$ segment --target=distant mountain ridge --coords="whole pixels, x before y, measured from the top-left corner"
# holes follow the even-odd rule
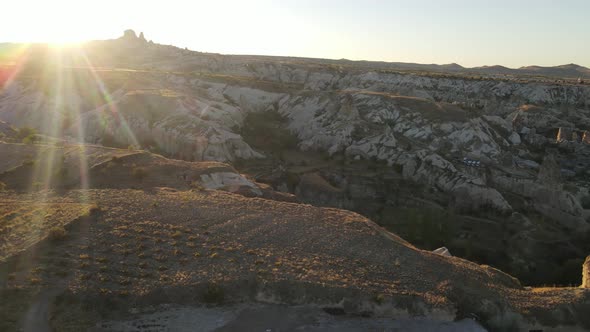
[[[423,64],[413,63],[391,62],[358,61],[344,60],[338,61],[353,63],[356,65],[364,63],[365,65],[373,67],[381,67],[385,69],[420,70],[428,71],[451,72],[469,72],[489,75],[538,76],[543,76],[559,78],[577,78],[590,79],[590,68],[575,64],[571,64],[548,67],[534,65],[517,68],[511,68],[499,65],[484,66],[478,67],[464,67],[456,63],[446,64]]]
[[[397,62],[375,61],[366,60],[332,59],[280,56],[254,55],[228,55],[224,56],[255,60],[294,61],[302,63],[314,64],[347,65],[366,70],[398,70],[421,71],[428,71],[456,73],[470,73],[484,75],[538,76],[545,77],[574,79],[581,78],[586,80],[590,79],[590,68],[575,64],[569,64],[554,66],[541,66],[535,65],[525,66],[518,68],[511,68],[499,65],[489,65],[478,67],[465,67],[456,63],[444,64],[428,64]],[[17,60],[16,56],[22,55],[25,44],[19,43],[4,43],[0,42],[0,65],[9,63]],[[33,47],[41,47],[45,44],[34,43]],[[100,42],[98,41],[90,41],[87,43]],[[134,39],[141,39],[134,35]],[[144,38],[141,40],[145,42]]]

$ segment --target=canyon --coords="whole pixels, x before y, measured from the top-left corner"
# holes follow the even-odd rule
[[[144,188],[159,187],[219,189],[253,197],[355,211],[419,248],[430,251],[445,246],[452,255],[497,268],[519,279],[525,286],[579,286],[581,268],[590,249],[590,86],[582,81],[512,71],[503,73],[377,63],[298,58],[207,54],[154,43],[127,31],[120,39],[89,42],[78,48],[55,50],[38,45],[29,50],[26,62],[2,65],[0,77],[14,77],[0,92],[0,129],[7,144],[0,147],[1,154],[15,156],[18,128],[35,128],[35,144],[23,145],[28,151],[0,165],[0,180],[16,191],[26,191],[27,155],[51,155],[55,163],[62,161],[75,177],[83,159],[93,179],[90,188]],[[137,166],[151,171],[145,181],[125,178]],[[79,176],[60,183],[67,189],[79,188],[83,181]],[[47,143],[54,148],[36,148]],[[60,65],[41,66],[49,61]]]

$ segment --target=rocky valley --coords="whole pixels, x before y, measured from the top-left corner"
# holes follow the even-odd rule
[[[225,299],[288,304],[318,304],[359,315],[394,316],[401,312],[458,321],[473,313],[484,327],[493,330],[588,328],[589,292],[580,286],[582,266],[590,250],[590,86],[581,80],[553,75],[564,70],[502,71],[282,57],[245,56],[202,53],[154,43],[128,30],[120,39],[89,42],[79,47],[56,49],[43,45],[0,44],[6,55],[0,65],[0,215],[0,284],[9,296],[40,296],[29,288],[54,282],[67,291],[60,295],[53,324],[73,331],[113,317],[106,313],[110,295],[117,294],[116,305],[130,302],[163,303],[221,302],[219,284],[225,288]],[[79,326],[67,326],[66,303],[71,303],[89,321]],[[56,242],[55,226],[75,235]],[[183,288],[206,297],[198,300],[183,295]],[[455,258],[430,252],[444,246]],[[92,301],[102,304],[99,309],[88,309]]]

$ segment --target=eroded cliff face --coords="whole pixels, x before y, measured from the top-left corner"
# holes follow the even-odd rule
[[[254,114],[274,114],[284,120],[275,126],[295,136],[299,150],[305,153],[325,153],[328,159],[348,163],[377,163],[386,169],[395,170],[396,177],[445,196],[446,208],[469,214],[485,210],[503,216],[526,213],[549,218],[554,225],[578,232],[588,230],[588,211],[579,203],[587,191],[590,147],[584,137],[590,127],[590,86],[531,82],[424,73],[410,73],[360,70],[354,68],[279,62],[267,58],[246,61],[242,58],[193,53],[141,43],[142,58],[133,63],[140,68],[155,68],[159,71],[131,71],[121,78],[119,72],[97,72],[94,79],[84,86],[68,85],[58,91],[43,89],[43,80],[32,78],[17,80],[2,90],[0,97],[0,119],[19,127],[31,125],[47,135],[98,144],[143,147],[179,159],[233,162],[277,159],[276,151],[252,146],[252,140],[244,137],[248,117]],[[276,188],[296,192],[304,202],[361,210],[359,202],[379,200],[377,211],[387,206],[392,186],[385,188],[380,185],[381,178],[364,179],[352,178],[347,182],[329,181],[325,183],[314,174],[321,166],[307,165],[309,169],[298,170],[296,183],[289,183],[289,170],[279,170],[279,180],[271,182]],[[553,172],[569,174],[570,178],[549,182],[537,168],[551,148],[557,151],[556,162],[548,166]],[[564,137],[557,143],[559,128],[570,128],[580,139]],[[174,61],[172,55],[183,55]],[[279,163],[275,170],[285,166]]]
[[[481,177],[457,169],[455,158],[467,157],[493,164],[501,153],[527,154],[526,146],[521,144],[523,139],[541,135],[529,133],[531,129],[542,132],[558,126],[574,126],[575,119],[562,117],[564,106],[569,113],[589,103],[590,88],[584,86],[531,84],[490,80],[478,80],[373,72],[339,72],[264,64],[230,64],[220,67],[220,74],[231,74],[273,82],[275,91],[260,86],[256,80],[222,82],[212,79],[168,74],[147,78],[132,88],[125,85],[108,96],[108,102],[95,107],[76,89],[67,90],[66,96],[39,93],[37,83],[15,83],[5,90],[0,105],[0,117],[18,126],[31,125],[50,135],[65,134],[80,140],[95,143],[111,140],[121,145],[149,146],[169,155],[188,160],[233,161],[237,159],[264,158],[264,151],[254,151],[239,134],[247,113],[268,111],[277,112],[287,119],[289,130],[297,136],[301,150],[323,150],[332,155],[342,153],[353,159],[372,159],[403,167],[403,176],[471,201],[464,203],[474,209],[486,205],[503,212],[510,212],[512,207],[495,188],[486,185]],[[302,84],[302,89],[292,91],[286,84]],[[519,107],[526,102],[531,102],[544,107]],[[576,115],[581,118],[588,111],[582,110]]]

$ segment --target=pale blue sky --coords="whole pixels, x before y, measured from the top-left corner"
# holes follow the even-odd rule
[[[575,63],[590,67],[590,0],[437,0],[366,0],[362,1],[310,0],[193,1],[169,0],[165,1],[113,0],[91,1],[69,0],[37,1],[29,0],[9,1],[2,5],[4,14],[0,23],[0,41],[75,41],[114,38],[127,28],[143,31],[148,39],[200,51],[239,54],[257,54],[395,61],[426,63],[457,63],[467,66],[498,64],[513,67],[525,65],[552,65]]]

